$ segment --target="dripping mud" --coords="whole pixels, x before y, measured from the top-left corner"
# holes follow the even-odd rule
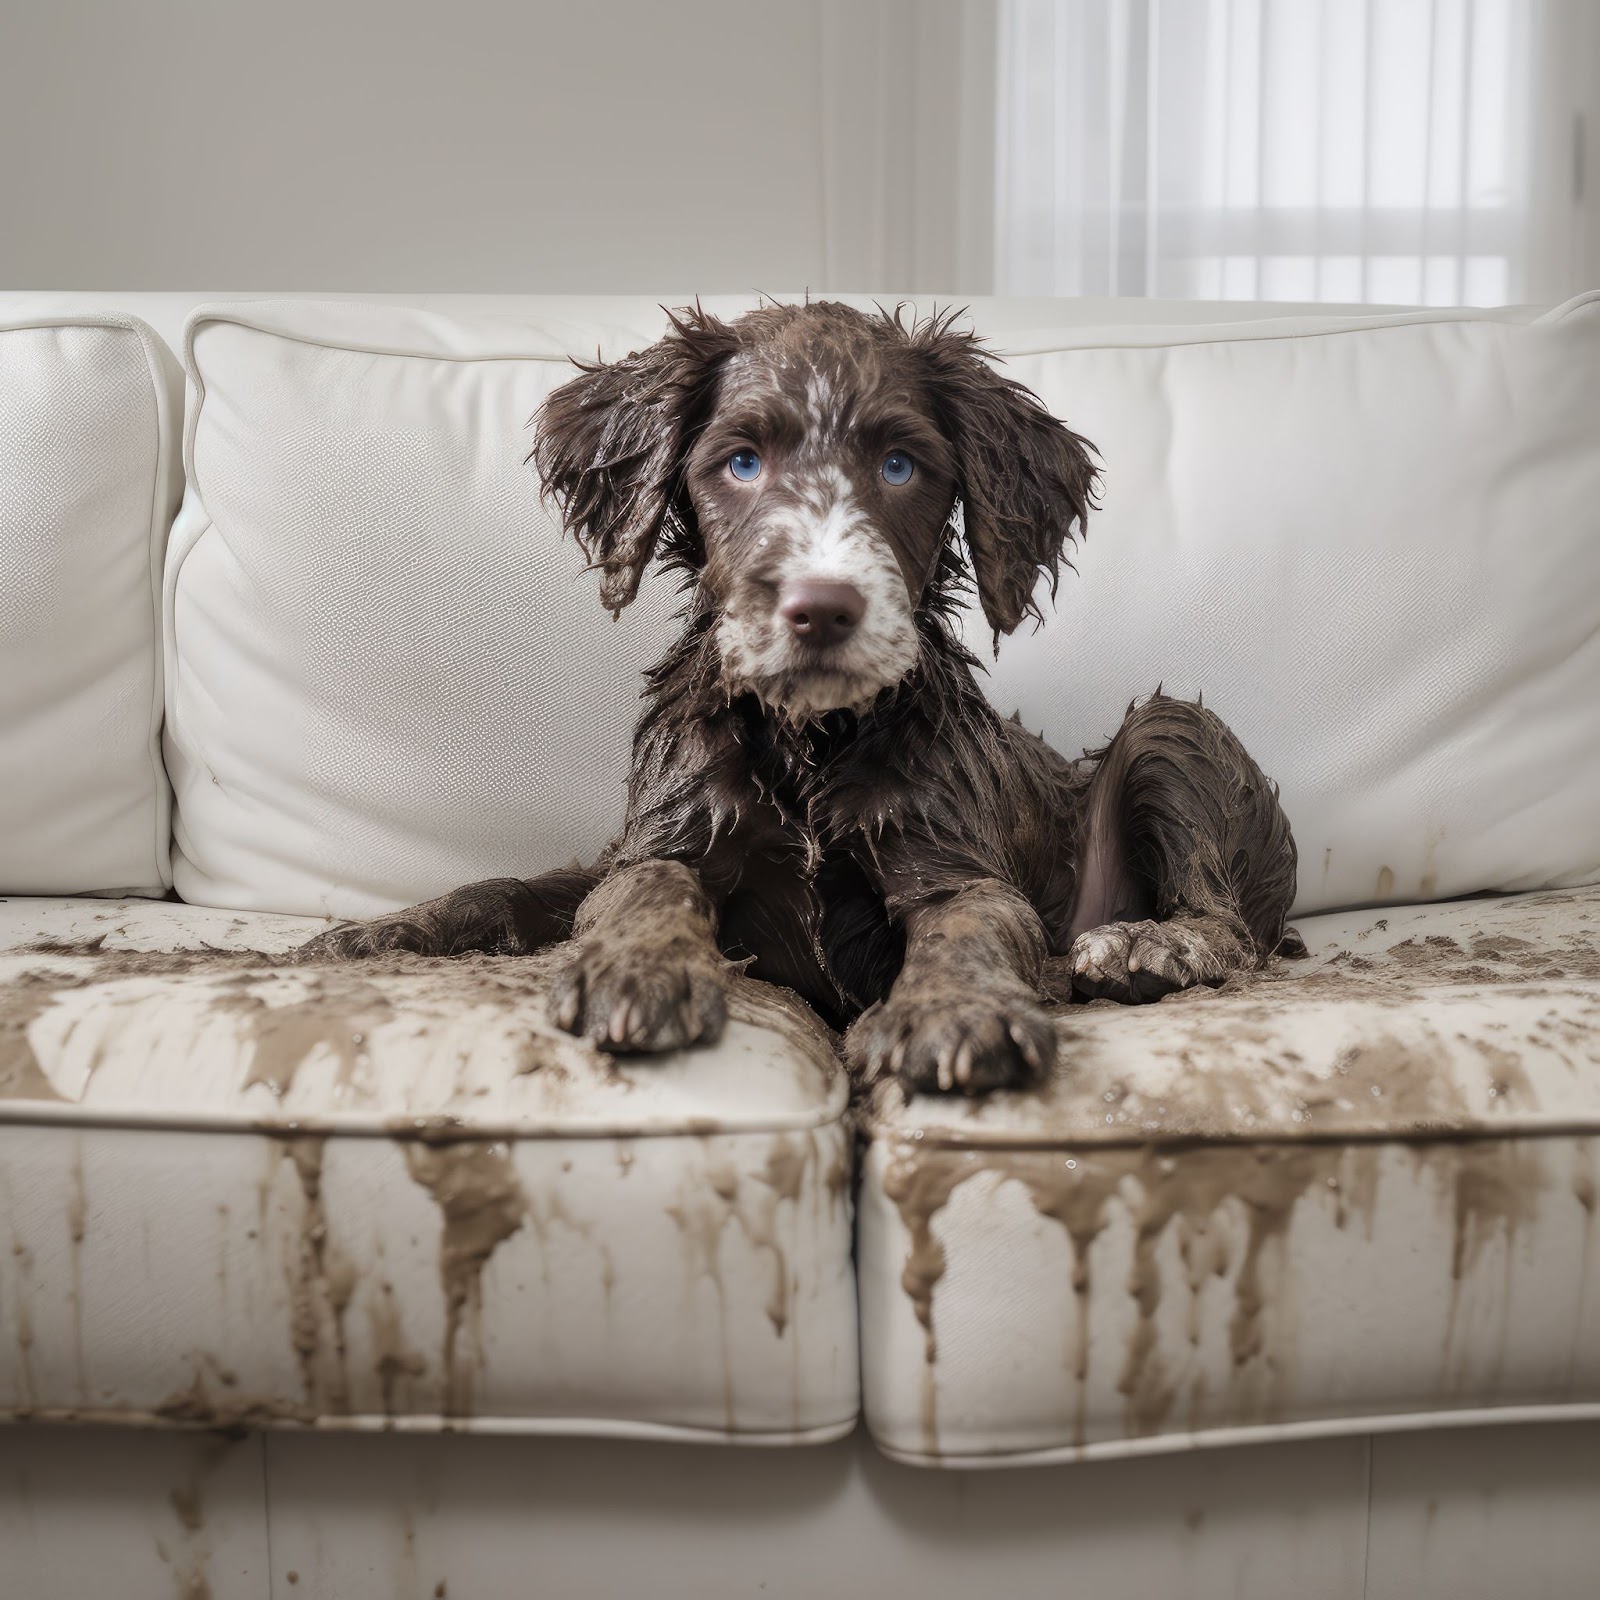
[[[1124,1436],[1137,1437],[1219,1421],[1272,1420],[1280,1414],[1294,1363],[1295,1308],[1284,1298],[1290,1226],[1302,1206],[1322,1208],[1339,1232],[1361,1227],[1371,1239],[1378,1185],[1393,1151],[1431,1188],[1447,1220],[1449,1304],[1445,1322],[1445,1357],[1454,1343],[1461,1287],[1497,1243],[1509,1255],[1518,1233],[1533,1222],[1552,1179],[1538,1141],[1482,1140],[1400,1141],[1390,1146],[1320,1142],[1035,1150],[962,1150],[901,1144],[887,1164],[883,1185],[909,1236],[900,1280],[924,1335],[923,1430],[928,1452],[938,1454],[936,1291],[950,1266],[935,1223],[961,1185],[982,1180],[1020,1183],[1036,1212],[1061,1228],[1070,1248],[1071,1326],[1064,1331],[1064,1366],[1073,1390],[1072,1444],[1087,1443],[1091,1354],[1091,1298],[1108,1294],[1126,1324],[1116,1372],[1101,1374],[1122,1398]],[[1571,1186],[1572,1197],[1592,1215],[1595,1176],[1584,1160]],[[1225,1360],[1208,1359],[1200,1349],[1206,1331],[1223,1339]],[[1220,1390],[1207,1386],[1225,1372]],[[1163,1310],[1175,1295],[1183,1305]]]
[[[524,1225],[530,1205],[513,1165],[510,1148],[506,1144],[470,1141],[436,1146],[406,1144],[404,1152],[411,1178],[429,1193],[440,1213],[439,1275],[445,1299],[445,1328],[440,1362],[444,1385],[444,1414],[450,1418],[472,1414],[474,1375],[487,1364],[483,1330],[483,1272],[496,1248]]]

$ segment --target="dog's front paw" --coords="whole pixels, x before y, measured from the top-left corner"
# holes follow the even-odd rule
[[[846,1045],[852,1064],[867,1082],[889,1074],[898,1076],[908,1092],[957,1092],[976,1096],[996,1089],[1034,1087],[1048,1077],[1056,1052],[1056,1034],[1049,1015],[1029,995],[1005,996],[978,994],[965,999],[925,1001],[893,995],[866,1011],[852,1027]]]
[[[573,958],[556,979],[549,994],[550,1016],[560,1028],[612,1053],[655,1053],[719,1040],[726,1020],[726,966],[713,951],[655,951],[624,943],[602,944],[586,941],[577,944]]]
[[[431,955],[438,953],[438,937],[434,929],[405,911],[362,922],[344,923],[329,929],[296,949],[294,956],[298,962],[345,961],[367,958],[394,951]]]
[[[1182,922],[1145,921],[1112,923],[1085,931],[1074,940],[1067,955],[1074,989],[1088,998],[1107,998],[1126,1003],[1149,1002],[1178,990],[1220,981],[1235,964],[1199,930]]]

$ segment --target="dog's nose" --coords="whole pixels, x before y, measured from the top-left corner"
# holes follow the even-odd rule
[[[802,581],[786,588],[782,593],[778,610],[791,632],[797,637],[819,645],[834,645],[842,642],[854,632],[864,614],[866,602],[859,590],[847,582],[829,581]]]

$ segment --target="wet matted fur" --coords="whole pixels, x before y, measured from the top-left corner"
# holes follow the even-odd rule
[[[910,1089],[972,1091],[1037,1082],[1052,1064],[1056,1037],[1038,992],[1045,958],[1065,955],[1078,994],[1138,1002],[1264,963],[1283,940],[1295,882],[1295,846],[1275,792],[1235,737],[1209,710],[1159,693],[1133,706],[1108,747],[1071,761],[989,707],[952,624],[970,563],[980,605],[997,638],[1031,617],[1093,506],[1093,450],[944,316],[914,322],[826,303],[763,307],[732,323],[684,309],[661,341],[616,363],[588,366],[543,404],[531,459],[599,577],[604,604],[625,608],[654,558],[681,573],[688,598],[681,637],[649,674],[621,834],[591,868],[472,885],[421,906],[322,935],[318,954],[520,952],[571,937],[573,953],[551,1001],[559,1025],[612,1051],[657,1052],[718,1037],[730,964],[798,991],[847,1036],[848,1055],[863,1074],[898,1073]]]

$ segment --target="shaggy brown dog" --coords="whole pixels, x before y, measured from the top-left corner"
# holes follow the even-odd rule
[[[616,611],[628,604],[653,557],[682,572],[689,597],[682,637],[649,675],[622,832],[593,868],[472,885],[407,911],[331,931],[313,944],[316,953],[526,951],[572,936],[571,960],[551,999],[558,1024],[610,1051],[651,1053],[718,1038],[730,962],[796,990],[848,1035],[849,1056],[868,1075],[894,1071],[911,1089],[975,1091],[1034,1083],[1050,1069],[1057,1041],[1037,991],[1045,957],[1064,954],[1082,995],[1141,1001],[1263,963],[1282,941],[1295,883],[1295,846],[1274,790],[1229,730],[1207,709],[1158,694],[1132,709],[1107,749],[1071,762],[989,707],[951,625],[969,551],[980,604],[997,637],[1038,612],[1034,594],[1090,511],[1094,472],[1087,446],[945,317],[915,323],[823,303],[760,308],[732,324],[686,309],[659,343],[614,364],[588,367],[543,404],[532,457]]]

